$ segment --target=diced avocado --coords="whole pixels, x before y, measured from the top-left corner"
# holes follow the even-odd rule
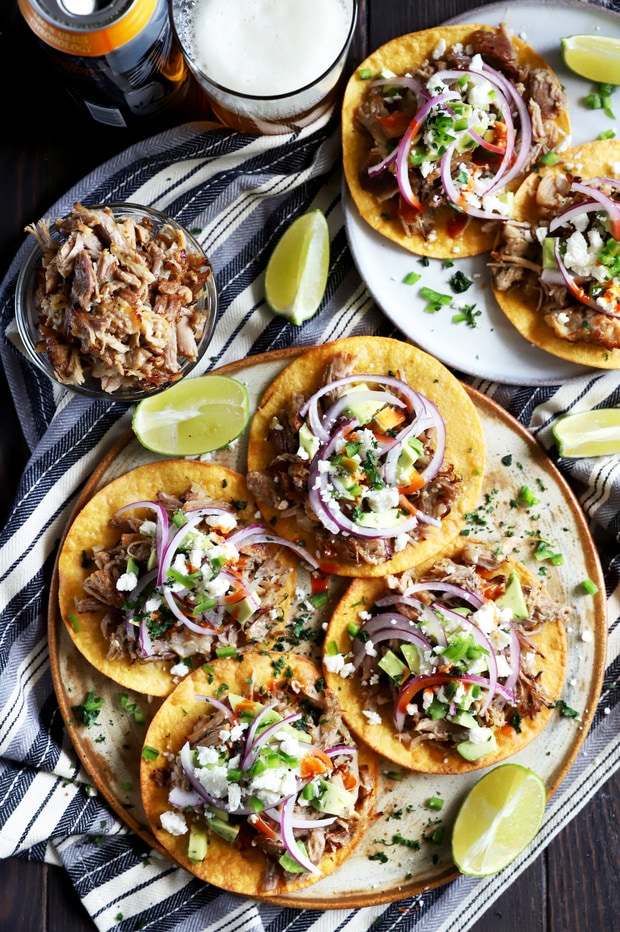
[[[312,805],[320,811],[335,815],[342,816],[352,813],[355,804],[356,796],[352,793],[343,787],[321,780],[319,784],[319,794],[316,798],[312,800]]]
[[[420,655],[419,650],[416,645],[412,644],[404,643],[399,646],[411,672],[418,674],[420,671]]]
[[[545,237],[542,244],[542,259],[543,269],[557,269],[558,267],[555,257],[555,247],[556,239],[553,237]]]
[[[469,761],[475,761],[493,752],[498,748],[494,734],[490,733],[488,739],[480,742],[469,740],[459,743],[455,748],[463,758]]]
[[[209,831],[210,830],[221,837],[226,841],[231,844],[235,841],[239,832],[239,825],[233,825],[218,818],[211,818],[208,822]]]
[[[357,523],[363,527],[378,528],[392,527],[398,523],[402,516],[399,509],[393,508],[383,512],[363,512],[357,520]]]
[[[470,729],[478,727],[478,724],[474,716],[470,713],[462,709],[458,709],[455,714],[449,717],[452,722],[462,727]]]
[[[200,861],[204,860],[207,854],[208,844],[208,833],[206,828],[191,823],[189,836],[187,853],[190,860],[195,861]]]
[[[373,418],[378,406],[376,401],[364,401],[355,399],[355,393],[369,391],[368,387],[364,382],[353,386],[343,393],[347,397],[348,407],[352,415],[362,424],[366,424]]]
[[[306,870],[286,851],[279,859],[280,866],[289,873],[302,873]],[[307,858],[307,851],[303,841],[298,840],[297,845]]]
[[[392,678],[397,682],[400,682],[404,676],[410,674],[408,668],[397,656],[392,650],[388,649],[378,662],[378,666]]]
[[[260,598],[254,593],[250,593],[247,597],[237,602],[225,605],[226,612],[236,621],[241,624],[248,620],[260,607]]]
[[[300,448],[304,450],[308,455],[308,459],[312,460],[320,446],[320,441],[312,432],[306,423],[303,423],[299,431],[299,442]]]
[[[515,570],[511,570],[505,592],[496,601],[496,605],[500,608],[504,609],[508,608],[512,610],[513,618],[528,618],[528,611],[522,589],[519,575]]]
[[[401,449],[396,466],[396,482],[401,486],[410,484],[410,477],[413,472],[417,472],[415,465],[423,449],[422,445],[415,439],[415,445],[412,443],[403,443]]]

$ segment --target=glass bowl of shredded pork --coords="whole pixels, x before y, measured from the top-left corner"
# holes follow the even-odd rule
[[[126,203],[91,206],[75,203],[69,214],[55,220],[44,219],[25,229],[36,241],[19,274],[16,291],[16,325],[28,358],[57,383],[82,395],[134,402],[163,390],[187,375],[199,362],[211,340],[217,313],[217,294],[211,264],[196,239],[174,219],[150,207]]]

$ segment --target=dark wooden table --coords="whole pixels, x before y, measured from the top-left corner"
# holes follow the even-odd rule
[[[43,216],[51,204],[96,166],[136,142],[172,125],[141,126],[136,129],[107,128],[80,114],[49,67],[46,57],[21,20],[16,1],[3,0],[0,16],[0,60],[3,64],[4,85],[0,159],[0,275],[4,275],[24,237],[23,226]],[[617,861],[620,840],[618,827],[620,777],[616,775],[553,841],[544,853],[490,908],[474,928],[476,932],[586,932],[617,929],[620,903]],[[95,929],[62,869],[12,858],[0,864],[0,932],[84,932]],[[351,56],[351,65],[388,39],[406,32],[427,28],[478,5],[474,0],[435,0],[431,4],[407,0],[361,0],[359,22]],[[0,521],[6,519],[28,452],[4,377],[0,371]],[[193,95],[185,112],[175,117],[174,124],[202,117],[199,98]]]

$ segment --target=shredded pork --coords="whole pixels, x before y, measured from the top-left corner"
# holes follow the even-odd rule
[[[120,389],[164,387],[181,377],[183,361],[195,359],[206,321],[204,311],[196,305],[212,272],[204,256],[189,250],[184,232],[169,224],[158,229],[150,218],[115,217],[110,207],[90,208],[76,202],[68,215],[53,222],[42,220],[25,228],[35,237],[44,255],[38,272],[35,299],[41,337],[36,351],[46,352],[60,382],[80,386],[89,378],[99,380],[104,391],[112,393]]]

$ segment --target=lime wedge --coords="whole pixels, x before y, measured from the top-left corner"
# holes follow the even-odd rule
[[[137,406],[133,416],[132,427],[139,442],[146,448],[154,452],[175,456],[196,455],[222,448],[241,434],[249,421],[249,399],[246,387],[241,382],[229,377],[217,374],[182,380],[159,394],[143,399]]]
[[[463,874],[480,877],[496,873],[504,868],[522,852],[537,834],[543,818],[546,801],[546,791],[542,779],[532,771],[518,764],[508,763],[499,766],[484,775],[469,791],[457,815],[452,834],[452,855],[456,865]]]
[[[265,299],[274,312],[287,318],[294,324],[299,325],[314,315],[322,301],[328,276],[330,249],[328,224],[324,215],[320,210],[314,210],[297,218],[286,230],[276,245],[268,262],[265,279]]]
[[[620,38],[597,35],[573,35],[561,39],[562,55],[564,62],[569,69],[575,73],[594,82],[611,84],[615,85],[620,84]]]
[[[620,408],[601,408],[564,416],[555,423],[552,429],[560,456],[571,458],[593,457],[620,453]]]

